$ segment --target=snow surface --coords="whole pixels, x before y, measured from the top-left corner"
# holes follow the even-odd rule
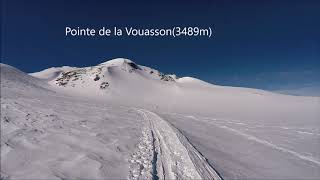
[[[320,97],[320,85],[315,85],[313,86],[308,86],[301,88],[288,89],[282,90],[275,90],[275,92],[283,94],[295,95],[300,96],[313,96]]]
[[[1,64],[1,178],[7,179],[178,179],[318,179],[320,175],[320,114],[320,97],[289,96],[255,89],[218,86],[190,77],[179,78],[174,75],[166,75],[154,69],[138,65],[131,60],[119,58],[95,66],[82,68],[70,67],[52,68],[36,73],[26,74],[10,66]]]

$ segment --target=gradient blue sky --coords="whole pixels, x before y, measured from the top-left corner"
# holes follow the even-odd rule
[[[237,0],[215,1],[134,1],[72,0],[67,1],[57,0],[1,0],[2,26],[1,41],[1,62],[14,66],[26,72],[35,72],[49,67],[66,65],[73,66],[91,66],[116,57],[123,57],[131,59],[137,63],[155,68],[166,73],[174,73],[180,76],[193,76],[215,84],[250,87],[265,89],[278,89],[302,87],[320,84],[320,0],[289,0],[241,1]],[[65,26],[77,26],[98,28],[104,26],[108,27],[119,26],[127,26],[157,28],[176,26],[211,26],[215,30],[213,38],[132,38],[125,37],[109,38],[96,37],[94,38],[64,37]]]

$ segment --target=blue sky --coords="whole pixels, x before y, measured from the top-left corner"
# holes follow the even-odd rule
[[[87,0],[79,1],[46,0],[48,1],[34,0],[27,1],[19,0],[2,0],[1,62],[14,66],[26,72],[38,71],[49,67],[66,65],[73,66],[91,66],[116,57],[123,57],[131,59],[137,63],[155,68],[166,73],[175,73],[179,76],[193,76],[215,84],[249,87],[274,90],[288,88],[297,88],[319,84],[320,70],[320,1],[285,0],[247,1],[173,1],[104,1],[100,0],[92,1]],[[121,27],[130,26],[141,28],[162,28],[176,26],[210,26],[214,28],[214,38],[131,38],[127,37],[107,38],[97,37],[93,38],[65,37],[64,32],[66,26],[76,27],[78,26],[98,28],[103,26],[110,27],[117,26]]]

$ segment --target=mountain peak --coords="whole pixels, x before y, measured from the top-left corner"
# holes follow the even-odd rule
[[[135,64],[132,60],[124,58],[116,58],[114,59],[105,61],[105,62],[99,64],[99,65],[103,65],[116,66],[120,66],[124,64],[134,63]]]
[[[99,64],[98,66],[105,66],[110,67],[114,66],[121,67],[126,69],[130,68],[128,69],[134,70],[132,69],[137,69],[141,70],[141,67],[131,60],[124,58],[115,58],[117,59],[113,59]]]

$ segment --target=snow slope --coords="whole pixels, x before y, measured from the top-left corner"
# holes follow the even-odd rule
[[[141,130],[140,126],[141,120],[138,114],[122,107],[112,107],[82,98],[73,98],[48,90],[41,88],[45,83],[37,80],[9,66],[5,66],[1,65],[1,177],[5,179],[86,179],[126,178],[128,173],[128,159],[138,140]]]
[[[283,94],[295,95],[300,96],[313,96],[320,97],[320,85],[315,85],[313,86],[309,86],[301,88],[290,89],[282,90],[276,90],[275,92]]]
[[[16,179],[26,178],[49,179],[77,179],[81,178],[94,179],[126,178],[133,179],[282,179],[317,179],[320,175],[320,155],[318,151],[320,147],[320,118],[318,110],[320,109],[320,98],[283,95],[255,89],[228,87],[213,85],[191,77],[178,78],[174,75],[166,75],[154,69],[138,65],[131,60],[119,58],[95,66],[82,68],[70,67],[52,68],[28,75],[10,66],[1,64],[1,177]]]
[[[43,70],[43,71],[32,73],[30,73],[31,76],[44,80],[49,81],[54,79],[60,75],[62,73],[74,70],[74,69],[78,69],[74,67],[64,66],[62,67],[55,67]]]

